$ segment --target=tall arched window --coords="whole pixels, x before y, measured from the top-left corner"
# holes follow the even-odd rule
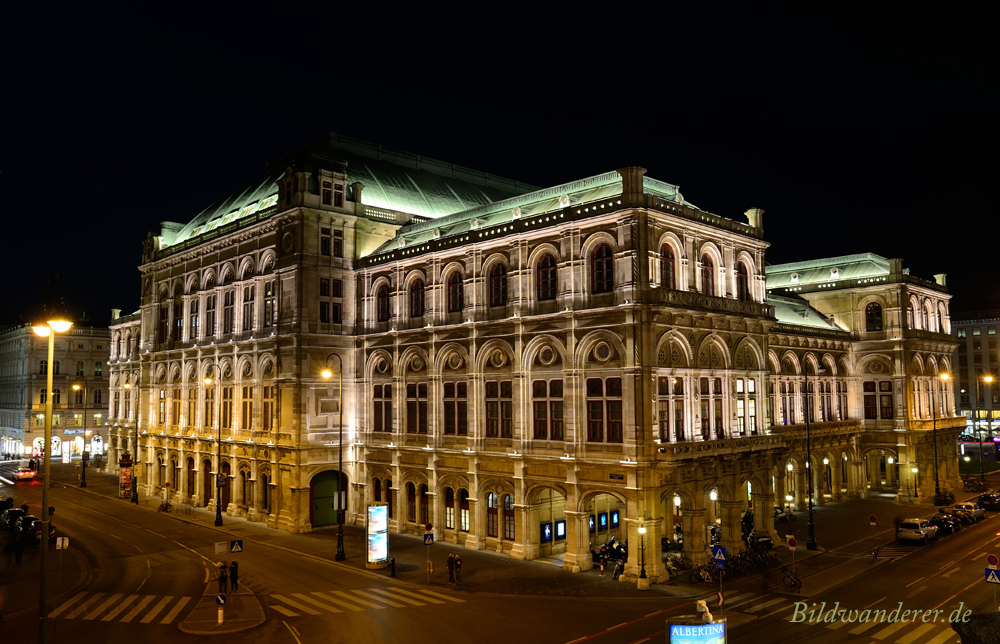
[[[463,285],[462,276],[456,271],[451,273],[448,280],[447,302],[448,308],[448,313],[461,312],[464,305],[463,300]]]
[[[929,315],[926,306],[922,308],[922,328],[925,330],[930,330],[929,323]],[[56,373],[58,373],[58,361],[56,364]]]
[[[377,292],[377,320],[380,322],[388,321],[389,317],[389,290],[387,285],[382,285]]]
[[[937,315],[937,332],[942,333],[944,332],[944,329],[942,315],[940,310],[938,310]]]
[[[556,263],[554,257],[549,254],[545,254],[539,261],[537,267],[537,295],[539,301],[550,300],[555,299],[556,295],[557,280]]]
[[[490,271],[490,306],[493,307],[505,306],[507,301],[507,270],[504,264],[498,262]]]
[[[407,520],[412,523],[417,522],[416,507],[416,489],[414,484],[411,482],[406,485],[407,495]]]
[[[487,537],[498,537],[499,533],[498,499],[495,493],[491,492],[487,494]]]
[[[670,289],[675,289],[675,260],[672,250],[669,245],[665,244],[661,246],[661,284],[663,288]]]
[[[47,375],[47,372],[48,362],[45,358],[40,361],[40,365],[39,374],[43,375]]]
[[[425,306],[424,303],[424,282],[420,279],[415,279],[411,285],[410,290],[410,317],[420,317],[424,315]]]
[[[429,505],[428,486],[425,484],[421,484],[419,491],[420,523],[425,524],[429,523]]]
[[[61,393],[60,389],[54,389],[53,392],[53,404],[57,405],[61,403]]]
[[[701,263],[702,293],[708,295],[713,296],[715,295],[714,272],[714,265],[711,258],[706,254],[702,256]]]
[[[591,275],[592,293],[595,294],[611,292],[614,288],[613,281],[613,258],[611,248],[606,244],[600,244],[594,250],[591,257]]]
[[[914,314],[914,308],[912,302],[908,305],[907,314],[907,319],[909,328],[915,328],[915,322],[916,322]]]
[[[513,496],[508,494],[503,497],[504,515],[504,539],[510,540],[514,540],[515,536],[515,528],[514,507]]]
[[[743,301],[750,301],[749,277],[746,265],[741,261],[737,266],[736,283],[737,299]]]
[[[883,330],[883,324],[882,309],[880,305],[876,303],[869,303],[866,308],[866,330],[870,332]]]

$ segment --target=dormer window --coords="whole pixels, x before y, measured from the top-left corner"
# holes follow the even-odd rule
[[[334,191],[334,207],[344,207],[344,184],[335,184]]]
[[[332,205],[333,199],[333,186],[332,182],[326,181],[322,181],[322,205]]]
[[[830,275],[831,279],[837,279],[839,276],[839,269],[835,267],[830,269]]]
[[[791,283],[798,283],[799,277],[798,273],[792,273],[790,277]]]

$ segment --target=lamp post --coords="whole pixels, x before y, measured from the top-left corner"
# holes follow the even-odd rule
[[[139,496],[138,489],[139,479],[137,474],[138,470],[139,462],[138,422],[134,422],[135,430],[134,450],[135,454],[133,459],[131,488],[132,488],[131,501],[134,505],[139,503]],[[127,381],[123,384],[123,388],[127,390],[131,388],[131,382]],[[128,415],[126,413],[126,428],[127,430]],[[128,405],[129,413],[131,410],[131,404]]]
[[[43,457],[41,528],[39,600],[39,644],[46,644],[47,592],[47,577],[50,523],[52,518],[49,512],[50,461],[52,426],[53,396],[54,338],[57,332],[66,333],[73,324],[61,316],[55,316],[50,321],[31,327],[38,336],[48,338],[47,351],[46,391]]]
[[[87,398],[89,391],[85,378],[83,388],[83,395],[84,411],[82,424],[84,432],[84,443],[83,452],[81,455],[81,476],[80,487],[87,487],[86,479],[87,457],[86,445],[87,427]],[[79,391],[82,387],[78,384],[73,384],[71,388],[75,391]]]
[[[911,479],[911,495],[914,498],[919,498],[919,493],[916,480],[918,469],[917,467],[912,467],[911,471],[913,475]]]
[[[323,378],[328,379],[334,375],[329,366],[331,357],[336,357],[338,362],[338,411],[339,415],[338,428],[338,476],[337,521],[338,525],[337,540],[337,549],[335,555],[335,561],[343,561],[346,557],[343,539],[343,518],[345,502],[345,494],[341,487],[344,480],[343,469],[343,413],[342,378],[343,365],[342,360],[338,354],[331,352],[326,358],[325,363],[326,365],[321,373]]]
[[[979,443],[980,450],[979,454],[980,466],[980,481],[984,483],[985,479],[983,465],[983,448],[979,412],[980,386],[979,372],[977,370],[976,385],[976,408],[975,429]],[[986,375],[982,379],[983,382],[990,383],[994,380],[991,375]]]
[[[215,526],[220,527],[223,525],[221,505],[221,484],[225,479],[222,478],[221,465],[222,465],[221,456],[221,418],[216,418],[218,427],[217,434],[217,457],[216,490],[215,498],[216,511]],[[204,382],[206,386],[206,396],[207,398],[208,387],[212,384],[212,380],[210,376],[212,367],[219,372],[221,378],[222,373],[217,364],[212,363],[208,365]]]
[[[647,577],[645,567],[644,544],[644,537],[646,529],[643,523],[638,528],[638,532],[640,536],[640,558],[639,589],[648,589],[648,582],[644,581]]]
[[[943,501],[940,489],[938,469],[938,457],[936,433],[936,397],[933,385],[931,389],[932,416],[933,451],[934,459],[933,467],[934,471],[935,485],[934,505],[939,506],[943,504]],[[938,377],[943,381],[949,380],[949,374],[943,373]],[[978,386],[978,377],[977,379],[977,388]]]
[[[813,504],[813,475],[811,467],[811,452],[810,419],[812,409],[808,387],[808,369],[809,363],[806,359],[803,370],[805,378],[805,386],[806,390],[805,394],[806,404],[805,416],[806,426],[806,457],[807,479],[808,531],[806,546],[808,550],[817,550],[817,545],[815,535],[814,515]],[[821,367],[816,372],[817,375],[825,373],[825,369]]]

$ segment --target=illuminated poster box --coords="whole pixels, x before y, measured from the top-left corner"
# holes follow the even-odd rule
[[[727,640],[726,633],[726,618],[721,618],[707,624],[697,618],[680,618],[668,620],[668,644],[726,644]]]
[[[367,506],[366,534],[367,538],[367,555],[366,568],[385,568],[388,564],[388,505],[384,503],[372,503]]]

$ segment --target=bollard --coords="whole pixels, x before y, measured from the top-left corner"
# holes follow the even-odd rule
[[[394,578],[395,576],[396,578],[395,567],[395,558],[391,558],[390,561],[390,576]]]
[[[224,619],[224,611],[223,607],[220,606],[218,610],[218,624],[222,626]]]
[[[604,568],[605,564],[603,558],[600,563],[600,576],[604,576]]]

